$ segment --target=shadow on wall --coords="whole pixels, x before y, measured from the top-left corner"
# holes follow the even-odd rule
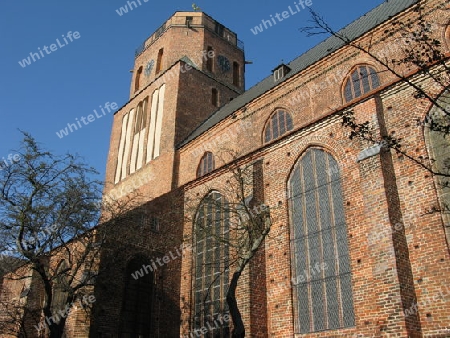
[[[111,225],[105,223],[106,234],[109,238],[102,249],[99,272],[96,282],[94,294],[97,300],[94,305],[90,322],[90,332],[89,337],[140,337],[144,338],[157,337],[179,337],[181,312],[180,307],[181,259],[174,259],[165,264],[157,265],[156,269],[149,269],[137,276],[136,271],[141,271],[143,266],[154,267],[157,259],[165,257],[170,251],[174,252],[174,248],[181,246],[184,220],[183,208],[177,208],[178,202],[183,201],[184,197],[182,193],[172,192],[153,200]],[[145,221],[144,215],[151,215],[157,217],[160,223],[157,230]]]

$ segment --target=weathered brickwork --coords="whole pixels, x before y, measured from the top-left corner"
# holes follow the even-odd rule
[[[413,99],[415,91],[367,54],[350,46],[343,47],[253,99],[194,138],[185,141],[201,124],[232,99],[239,100],[244,87],[244,52],[238,48],[237,35],[223,27],[230,38],[218,35],[212,18],[200,12],[184,13],[178,12],[166,22],[164,29],[149,38],[135,61],[129,102],[115,113],[107,166],[105,196],[120,199],[138,193],[142,206],[117,224],[103,252],[100,265],[107,268],[108,273],[100,277],[94,290],[96,301],[90,319],[78,313],[68,317],[67,334],[71,337],[117,337],[122,323],[121,315],[127,288],[127,265],[135,256],[150,261],[182,247],[179,255],[153,273],[151,337],[189,337],[193,334],[195,265],[194,226],[199,203],[211,191],[221,192],[231,200],[236,197],[230,194],[231,167],[252,165],[254,170],[248,194],[253,196],[252,203],[263,203],[271,208],[271,231],[239,280],[236,296],[248,337],[305,338],[344,337],[450,337],[450,266],[449,229],[439,212],[427,212],[439,203],[439,189],[431,174],[414,161],[382,147],[380,151],[361,159],[361,155],[372,144],[348,137],[350,132],[342,126],[342,113],[352,109],[357,122],[370,121],[376,138],[394,135],[402,139],[402,149],[417,158],[428,156],[430,144],[423,127],[415,120],[423,120],[433,107],[427,100]],[[348,245],[355,324],[351,327],[305,334],[299,334],[298,301],[291,281],[298,276],[295,266],[293,215],[288,183],[299,160],[311,148],[321,149],[331,155],[339,165],[331,170],[340,175]],[[152,93],[164,83],[165,89],[160,155],[115,183],[122,131],[122,118],[147,97],[150,101],[146,114],[149,122]],[[386,33],[396,18],[403,22],[416,17],[417,12],[410,8],[357,39],[358,46],[368,46],[376,57],[399,58],[405,45],[399,31],[389,38]],[[344,96],[345,79],[360,65],[370,65],[379,73],[380,87],[347,103]],[[425,16],[448,56],[450,49],[450,34],[447,5],[441,0],[423,1]],[[293,128],[283,136],[265,144],[264,139],[265,125],[278,109],[291,113]],[[408,77],[411,83],[419,83],[435,98],[443,91],[409,65],[401,65],[393,70]],[[197,168],[206,151],[214,155],[214,171],[197,178]],[[218,62],[219,54],[230,60],[231,70],[223,73]],[[145,222],[142,215],[151,215],[159,220],[158,232]],[[164,48],[160,74],[155,74],[158,53]],[[239,82],[233,78],[233,62],[239,65]],[[143,72],[151,59],[155,64],[148,77]],[[218,104],[212,104],[212,88],[218,90]],[[208,69],[208,50],[213,51],[212,70]],[[141,66],[143,71],[136,91],[136,77]],[[21,288],[15,284],[13,294]],[[150,136],[146,133],[144,145]]]

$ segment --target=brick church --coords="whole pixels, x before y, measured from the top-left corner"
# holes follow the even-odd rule
[[[102,260],[115,263],[95,283],[95,300],[90,316],[72,311],[66,326],[66,337],[168,337],[230,337],[233,326],[226,296],[236,264],[236,247],[216,238],[235,239],[233,223],[224,206],[232,205],[239,186],[234,184],[236,168],[250,168],[249,182],[241,191],[251,207],[250,217],[269,209],[270,230],[240,275],[235,295],[248,337],[450,337],[450,220],[445,207],[450,202],[448,176],[433,175],[415,160],[432,158],[432,168],[446,169],[450,154],[449,140],[426,128],[426,117],[443,113],[437,105],[414,94],[420,85],[442,106],[450,105],[449,77],[450,25],[449,4],[442,0],[391,0],[385,2],[337,33],[349,39],[347,43],[334,35],[289,63],[277,65],[260,83],[245,91],[245,53],[238,35],[203,12],[176,12],[136,50],[129,101],[114,114],[107,164],[105,198],[123,199],[134,193],[142,203],[135,214],[122,221],[121,243],[113,241]],[[394,64],[392,72],[376,60],[399,59],[410,43],[398,23],[417,22],[420,13],[430,25],[429,32],[439,43],[446,60],[433,66],[430,74],[419,71],[415,64]],[[350,130],[342,125],[343,115],[350,110],[358,123],[368,121],[374,138],[381,141],[392,134],[401,139],[403,154],[375,142],[349,137]],[[436,86],[433,75],[443,71],[447,86]]]

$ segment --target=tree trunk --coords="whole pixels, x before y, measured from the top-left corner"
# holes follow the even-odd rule
[[[55,323],[49,326],[50,330],[50,333],[49,338],[62,338],[64,335],[64,331],[66,320],[66,318],[61,318],[58,324]]]
[[[238,280],[241,274],[241,271],[235,271],[230,283],[226,298],[227,302],[230,312],[234,328],[232,332],[232,338],[245,338],[245,329],[241,314],[238,307],[235,295]]]
[[[64,332],[66,320],[69,315],[73,305],[73,297],[69,297],[66,302],[66,308],[52,311],[50,304],[44,308],[44,312],[46,324],[49,330],[49,338],[60,338],[64,337]],[[58,318],[59,320],[56,324],[51,318]],[[46,321],[48,317],[48,322]]]

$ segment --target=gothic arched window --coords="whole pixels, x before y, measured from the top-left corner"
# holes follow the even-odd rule
[[[228,314],[228,307],[226,301],[226,293],[228,288],[229,278],[229,273],[228,269],[229,261],[229,250],[226,244],[229,237],[229,214],[227,201],[219,192],[212,192],[203,200],[199,207],[194,225],[195,229],[195,240],[194,263],[195,269],[193,285],[194,289],[194,313],[193,324],[194,330],[211,327],[215,329],[206,337],[213,337],[222,338],[229,337],[229,329],[228,322],[224,320],[224,316]]]
[[[349,76],[346,80],[344,88],[344,93],[345,101],[348,102],[365,94],[375,89],[380,86],[380,83],[378,75],[375,69],[367,65],[362,65],[357,67]]]
[[[339,169],[338,164],[332,156],[320,149],[310,148],[296,164],[289,180],[289,208],[292,227],[293,269],[293,276],[296,322],[296,333],[306,333],[350,327],[354,325],[354,317],[350,261],[347,238],[347,227],[345,221],[344,208]]]
[[[280,137],[289,131],[293,129],[293,124],[291,114],[283,110],[277,110],[269,119],[266,124],[264,131],[264,143],[267,143],[271,141]]]
[[[55,277],[55,283],[53,289],[52,303],[51,305],[53,313],[57,314],[59,310],[64,311],[69,295],[68,291],[69,289],[68,280],[67,276],[69,272],[67,262],[64,260],[60,262],[60,263],[56,271]]]
[[[213,153],[209,152],[205,152],[205,153],[201,159],[199,165],[197,169],[197,177],[201,177],[214,170],[215,166]]]
[[[435,175],[437,189],[440,201],[440,204],[444,221],[446,224],[450,224],[450,177],[445,175],[450,175],[450,141],[447,130],[450,128],[450,117],[442,109],[435,105],[430,111],[425,121],[425,126],[424,131],[430,157],[432,164],[432,168],[435,173],[444,174],[444,175]],[[441,95],[437,101],[440,106],[450,112],[450,89]],[[450,240],[450,234],[447,234],[447,235]]]
[[[125,290],[123,296],[123,301],[120,318],[121,320],[119,338],[151,338],[151,315],[153,288],[153,274],[150,267],[150,262],[143,258],[139,257],[132,260],[127,264],[125,279]],[[143,268],[145,266],[149,267],[144,272]]]

